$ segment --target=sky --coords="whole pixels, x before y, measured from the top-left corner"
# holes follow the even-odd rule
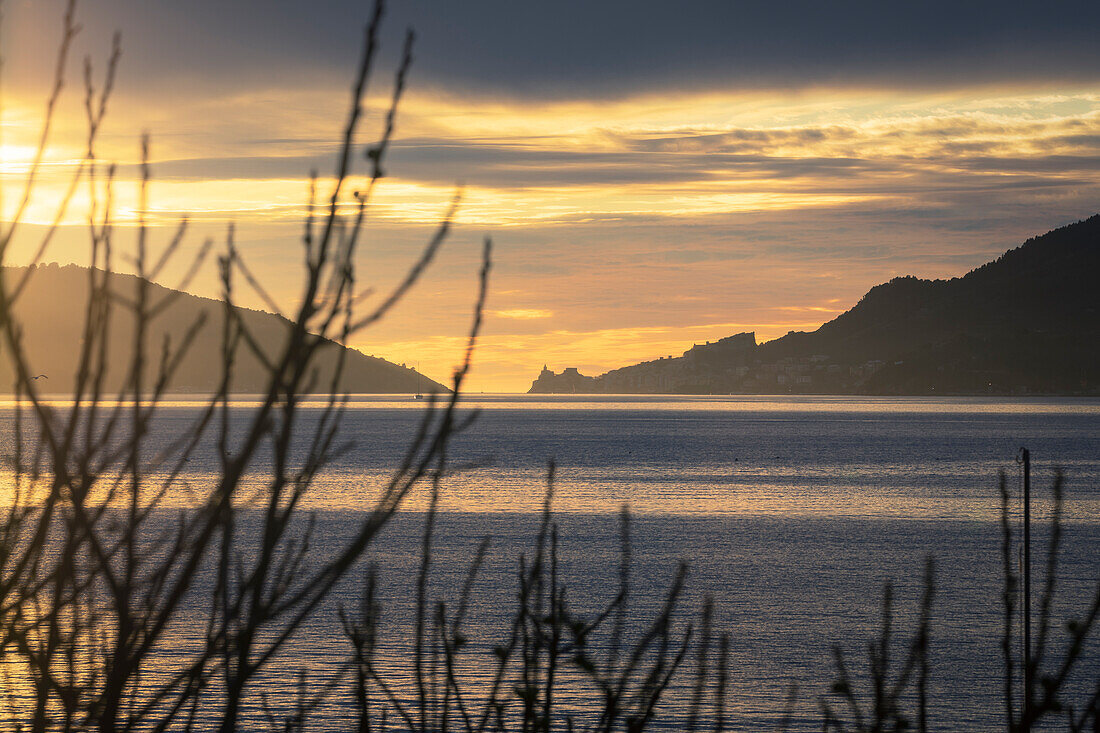
[[[714,0],[599,2],[391,0],[360,141],[363,148],[379,134],[406,28],[417,31],[410,83],[357,263],[361,281],[382,293],[403,275],[459,190],[462,198],[452,235],[420,286],[389,318],[351,343],[364,352],[411,365],[444,382],[460,359],[476,291],[481,240],[490,235],[496,248],[486,324],[468,386],[475,391],[525,391],[544,364],[595,374],[742,331],[755,331],[760,341],[816,327],[852,306],[866,290],[897,275],[958,276],[1029,238],[1100,210],[1100,2],[737,2]],[[122,57],[97,156],[118,163],[114,198],[119,240],[133,239],[140,137],[150,133],[153,183],[147,213],[154,243],[165,244],[183,215],[191,222],[177,265],[160,279],[171,287],[207,237],[223,243],[230,222],[246,262],[286,311],[293,307],[301,282],[301,235],[311,169],[328,186],[370,5],[363,1],[84,0],[76,9],[80,26],[40,183],[9,261],[27,258],[42,227],[50,222],[67,173],[84,152],[83,58],[101,80],[114,31],[121,34]],[[62,0],[6,0],[0,34],[3,74],[0,213],[9,218],[40,131],[64,9]],[[79,193],[44,259],[87,263],[87,196]],[[205,296],[218,292],[212,265],[189,288]]]

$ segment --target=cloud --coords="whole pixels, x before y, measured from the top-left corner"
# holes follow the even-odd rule
[[[363,143],[378,131],[404,26],[411,22],[421,34],[410,89],[398,119],[398,133],[361,242],[363,284],[385,292],[401,275],[462,182],[466,189],[452,240],[414,294],[364,341],[364,350],[422,362],[430,374],[444,377],[461,356],[468,321],[481,236],[492,232],[497,245],[486,340],[474,385],[524,387],[543,360],[599,371],[754,327],[764,336],[816,325],[892,275],[956,276],[1040,232],[1096,212],[1100,202],[1100,7],[1095,3],[918,3],[696,0],[675,6],[650,0],[542,3],[405,1],[393,3],[367,113]],[[123,31],[124,62],[99,157],[119,161],[117,197],[122,225],[134,222],[137,133],[153,133],[152,223],[160,226],[187,212],[202,236],[224,237],[226,221],[236,221],[240,248],[277,297],[294,293],[309,170],[318,169],[324,196],[367,9],[352,0],[153,3],[136,0],[101,0],[85,3],[70,88],[79,87],[79,60],[86,51],[99,60],[115,27]],[[5,168],[9,184],[34,141],[62,2],[15,0],[5,5],[5,147],[18,165]],[[28,218],[48,223],[68,162],[82,153],[80,90],[65,108]],[[79,213],[58,237],[50,257],[79,260],[84,219]],[[218,292],[216,278],[195,286]],[[34,251],[22,241],[12,253]]]
[[[526,320],[545,319],[554,316],[553,311],[542,309],[524,309],[517,308],[513,309],[497,310],[490,311],[492,315],[502,318],[520,320]]]
[[[553,3],[476,0],[461,3],[409,0],[392,4],[386,24],[382,59],[393,65],[406,25],[419,33],[414,81],[441,89],[530,98],[591,98],[636,94],[645,90],[803,88],[823,85],[886,88],[947,87],[1044,82],[1095,82],[1100,76],[1100,8],[1091,0],[1060,0],[1054,3],[953,2],[885,3],[875,0],[791,0],[787,2],[698,0],[673,5],[659,0],[563,0]],[[368,8],[358,0],[303,3],[296,0],[191,0],[185,3],[102,0],[81,9],[85,45],[102,50],[114,28],[123,30],[128,82],[185,92],[196,85],[224,89],[281,80],[309,82],[335,74],[346,80],[357,60]],[[61,3],[24,0],[8,9],[12,51],[40,56],[51,48]]]
[[[777,310],[802,313],[838,314],[844,312],[845,309],[841,308],[822,306],[775,306]]]
[[[1100,97],[1085,91],[1072,98],[1044,99],[1040,95],[969,97],[949,105],[923,96],[883,98],[866,110],[866,98],[826,92],[803,100],[808,108],[829,107],[796,127],[764,119],[723,121],[736,109],[737,101],[683,96],[663,102],[683,109],[696,123],[668,129],[663,112],[648,99],[625,101],[609,108],[576,102],[563,109],[556,105],[428,103],[416,98],[403,110],[403,119],[416,130],[437,126],[436,135],[407,135],[394,142],[385,170],[403,184],[451,189],[457,181],[488,194],[476,200],[500,202],[507,191],[528,200],[525,216],[538,216],[540,189],[551,198],[577,191],[597,203],[603,190],[617,189],[619,205],[565,208],[546,213],[563,222],[576,219],[568,210],[604,215],[632,215],[635,208],[624,203],[632,189],[644,200],[647,191],[664,190],[689,205],[692,197],[709,207],[718,195],[753,193],[790,196],[814,191],[821,196],[907,195],[932,187],[1030,185],[1029,178],[1066,186],[1087,183],[1100,155]],[[264,145],[255,141],[266,127],[245,120],[267,119],[268,99],[250,116],[246,99],[225,100],[240,120],[234,135],[252,140],[241,153],[210,155],[203,148],[218,147],[215,134],[199,141],[192,156],[155,159],[154,175],[162,180],[257,179],[302,180],[310,170],[328,171],[337,146],[319,141],[316,126],[308,126],[299,139],[284,137]],[[168,130],[169,155],[180,152],[178,138]],[[994,112],[1011,106],[1026,109],[1026,115]],[[122,168],[119,175],[136,175],[135,165]],[[829,124],[829,117],[846,117],[847,124]],[[549,133],[556,126],[567,126],[568,132]],[[293,127],[289,120],[278,120],[279,128]],[[1067,115],[1062,108],[1071,104],[1077,109]]]

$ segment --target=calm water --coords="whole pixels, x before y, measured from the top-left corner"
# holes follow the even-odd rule
[[[450,451],[456,472],[444,481],[433,594],[453,599],[481,536],[493,537],[467,625],[475,650],[498,643],[514,601],[516,560],[530,548],[551,457],[558,463],[553,504],[561,526],[563,575],[574,610],[592,612],[615,597],[619,549],[617,513],[624,503],[633,511],[633,609],[639,622],[654,613],[680,559],[691,565],[683,607],[697,610],[706,595],[715,598],[717,627],[732,636],[731,723],[735,730],[765,730],[778,722],[793,683],[797,689],[794,730],[820,729],[817,701],[832,679],[830,647],[837,643],[851,656],[852,669],[865,669],[865,645],[877,629],[883,583],[896,585],[898,629],[909,630],[916,612],[925,556],[936,559],[936,598],[933,631],[933,718],[937,730],[992,730],[1001,722],[998,470],[1006,471],[1011,489],[1019,489],[1018,447],[1031,448],[1038,519],[1046,517],[1052,471],[1060,466],[1067,476],[1066,541],[1061,561],[1059,619],[1082,607],[1100,577],[1100,400],[919,399],[798,397],[660,398],[472,397],[466,403],[481,415]],[[344,436],[354,444],[307,498],[320,523],[316,553],[334,553],[367,509],[417,426],[422,403],[368,397],[355,400],[346,414]],[[398,688],[408,683],[408,638],[424,497],[419,493],[385,532],[368,559],[379,567],[384,610],[383,660]],[[293,690],[302,664],[317,674],[338,665],[346,650],[331,642],[337,625],[331,606],[296,640],[266,680],[269,693]],[[193,420],[196,407],[179,402],[168,408],[156,435],[164,440]],[[687,699],[683,689],[672,689],[662,718],[676,730]],[[189,463],[188,478],[198,486],[213,473],[212,452]],[[335,600],[355,605],[363,574],[358,569]],[[1100,678],[1100,649],[1095,640],[1089,650],[1084,683]],[[346,727],[336,706],[321,719],[334,730]],[[177,633],[188,636],[187,617]]]

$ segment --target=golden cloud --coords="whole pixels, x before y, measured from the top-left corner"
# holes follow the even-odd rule
[[[553,311],[542,309],[506,309],[504,310],[497,310],[491,311],[491,314],[502,318],[522,320],[532,320],[549,318],[553,316]]]

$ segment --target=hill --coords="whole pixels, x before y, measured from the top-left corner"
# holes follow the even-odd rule
[[[22,327],[24,345],[33,372],[46,374],[49,380],[45,392],[64,392],[70,389],[76,372],[88,293],[88,269],[74,265],[49,264],[35,267],[26,289],[15,305],[15,317]],[[157,362],[166,336],[177,346],[196,319],[203,313],[207,319],[169,386],[170,392],[214,392],[221,376],[221,336],[225,310],[222,302],[176,291],[150,283],[148,297],[152,307],[168,298],[172,299],[152,325],[147,340],[154,352],[147,361]],[[340,387],[349,393],[387,393],[444,392],[448,389],[408,368],[348,348]],[[105,386],[108,391],[115,392],[126,378],[125,369],[131,364],[133,319],[129,308],[115,307],[109,326],[108,366]],[[244,323],[268,355],[276,354],[284,342],[291,322],[280,316],[260,311],[237,308]],[[264,390],[267,380],[261,361],[246,347],[241,348],[236,359],[231,390],[239,394]],[[320,392],[328,389],[341,345],[327,339],[318,354],[315,387]],[[131,302],[140,279],[133,275],[113,274],[110,281],[111,292]],[[11,362],[6,354],[0,354],[0,391],[9,392],[14,381]],[[9,283],[22,276],[24,268],[5,268],[2,275]],[[152,378],[156,364],[149,364],[147,385]]]
[[[1100,231],[1099,215],[1034,238],[963,276],[941,281],[902,277],[872,288],[854,307],[812,332],[795,332],[758,346],[752,333],[694,346],[683,355],[621,368],[592,379],[578,374],[570,389],[594,392],[746,393],[804,392],[809,393],[924,394],[1033,393],[1100,394]],[[560,391],[559,376],[545,370],[530,391]]]

